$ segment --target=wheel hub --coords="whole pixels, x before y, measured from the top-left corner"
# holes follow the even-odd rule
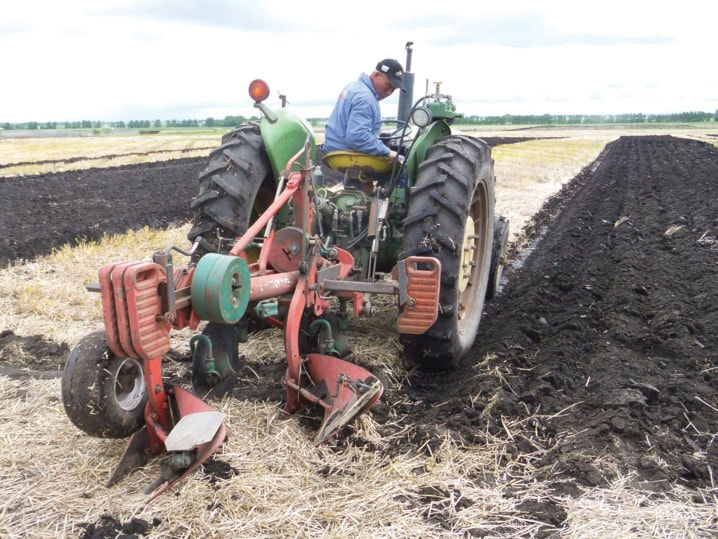
[[[135,409],[141,402],[145,393],[145,382],[143,368],[140,362],[134,359],[128,358],[122,362],[117,371],[114,382],[114,392],[116,401],[119,407],[127,411]]]

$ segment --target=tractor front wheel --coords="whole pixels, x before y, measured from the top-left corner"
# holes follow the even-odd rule
[[[105,331],[97,331],[84,336],[71,351],[66,362],[61,383],[63,404],[66,412],[72,423],[89,435],[102,438],[122,438],[130,435],[142,427],[145,421],[144,412],[148,397],[142,362],[134,359],[117,357],[109,348]]]
[[[400,338],[406,358],[430,370],[444,370],[455,367],[474,342],[482,313],[488,287],[494,231],[494,175],[490,147],[484,142],[473,137],[454,135],[439,140],[427,150],[426,159],[420,164],[415,185],[410,195],[407,217],[404,222],[403,250],[399,258],[411,256],[429,256],[437,258],[441,264],[441,277],[438,318],[430,329],[419,335],[402,334]]]

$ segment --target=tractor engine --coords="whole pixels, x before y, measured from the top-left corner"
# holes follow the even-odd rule
[[[333,191],[322,187],[317,190],[317,207],[321,229],[314,231],[325,238],[330,238],[333,244],[350,252],[354,258],[356,267],[360,269],[364,279],[373,280],[374,272],[385,273],[390,272],[401,248],[401,231],[396,227],[399,221],[386,215],[388,208],[384,201],[367,195],[359,189],[344,189]]]
[[[370,210],[370,199],[360,190],[341,190],[334,192],[324,189],[319,189],[317,201],[321,221],[322,231],[324,236],[330,235],[336,245],[350,250],[366,237]]]

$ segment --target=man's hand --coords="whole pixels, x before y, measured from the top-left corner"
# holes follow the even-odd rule
[[[392,163],[398,159],[399,164],[403,165],[404,161],[404,156],[399,154],[395,151],[391,150],[389,154],[389,159]]]

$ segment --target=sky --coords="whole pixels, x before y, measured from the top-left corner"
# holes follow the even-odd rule
[[[691,111],[714,112],[718,107],[718,70],[715,59],[718,3],[692,0],[672,1],[611,0],[593,1],[512,0],[507,2],[474,0],[355,1],[325,0],[26,0],[0,4],[0,123],[94,120],[114,121],[203,119],[258,115],[246,91],[251,79],[262,78],[272,89],[267,104],[278,107],[280,93],[305,118],[327,117],[342,87],[386,57],[407,64],[406,43],[413,42],[411,69],[415,77],[414,100],[441,83],[441,92],[452,96],[458,110],[468,115],[540,114],[662,114]],[[381,103],[384,116],[396,116],[397,93]]]

